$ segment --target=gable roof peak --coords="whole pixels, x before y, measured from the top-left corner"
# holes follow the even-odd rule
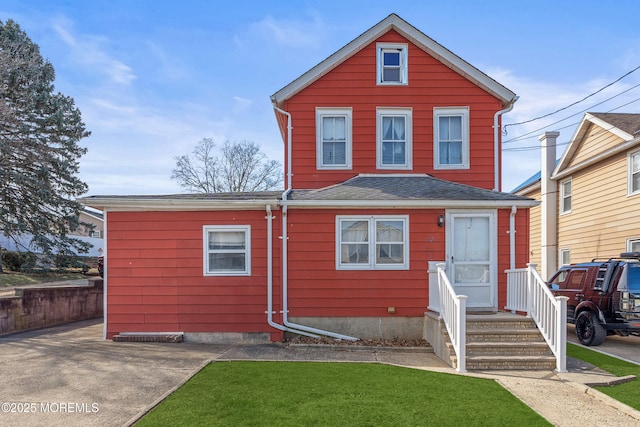
[[[503,107],[515,102],[516,97],[515,93],[508,89],[431,38],[393,12],[385,18],[318,64],[271,96],[272,104],[278,105],[296,94],[326,74],[390,30],[394,30],[424,51],[462,76],[502,101]]]

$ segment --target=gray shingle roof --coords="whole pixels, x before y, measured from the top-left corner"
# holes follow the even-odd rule
[[[369,200],[373,201],[388,200],[433,200],[492,201],[527,201],[532,199],[512,194],[488,190],[443,180],[427,175],[360,175],[342,183],[316,190],[294,190],[290,196],[290,200],[298,201],[311,200],[335,201],[342,200]]]
[[[629,134],[635,136],[640,134],[640,114],[630,113],[592,113],[590,114],[604,121]]]

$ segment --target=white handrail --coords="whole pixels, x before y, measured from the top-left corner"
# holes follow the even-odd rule
[[[448,333],[452,342],[457,358],[457,364],[456,371],[461,372],[466,372],[466,302],[467,296],[463,295],[457,295],[448,278],[445,271],[445,264],[438,264],[437,266],[440,301],[440,316],[444,321]]]
[[[532,318],[541,332],[546,342],[556,358],[556,371],[561,372],[566,372],[566,325],[567,297],[561,296],[555,297],[536,270],[536,264],[528,263],[527,268],[506,270],[507,278],[507,310],[526,312],[528,317]]]

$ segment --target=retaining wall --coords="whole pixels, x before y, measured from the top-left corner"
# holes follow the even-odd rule
[[[86,285],[50,286],[16,288],[14,296],[0,298],[0,335],[40,328],[60,324],[100,317],[103,315],[103,278],[89,278]]]

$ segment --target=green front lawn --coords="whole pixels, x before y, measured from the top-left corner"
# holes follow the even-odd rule
[[[567,355],[571,357],[585,361],[617,376],[634,375],[640,379],[640,365],[624,361],[574,344],[567,343]],[[640,411],[640,380],[635,380],[625,383],[608,387],[594,387],[599,391],[621,402]]]
[[[414,426],[418,425],[457,426],[527,426],[550,425],[547,421],[493,380],[446,374],[379,364],[356,363],[280,362],[212,362],[166,399],[139,422],[139,426],[343,426]]]

